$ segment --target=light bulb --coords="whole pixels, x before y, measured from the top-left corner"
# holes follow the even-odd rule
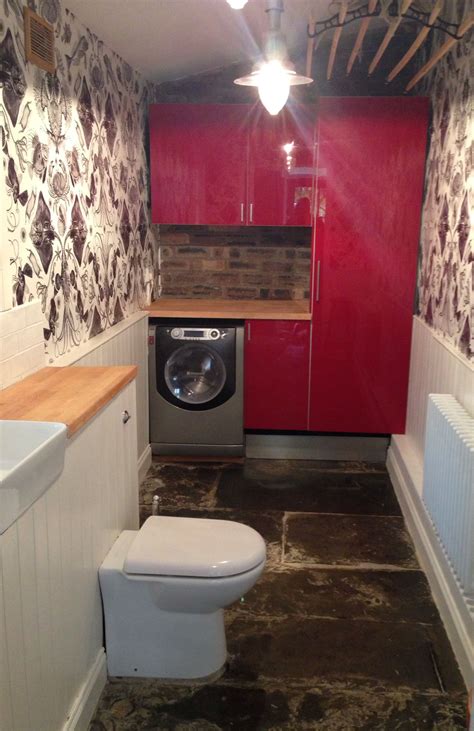
[[[272,115],[277,115],[285,105],[289,97],[290,85],[290,79],[287,71],[278,60],[272,60],[264,65],[260,70],[258,76],[258,89],[260,100],[267,110]]]
[[[247,1],[248,0],[227,0],[227,1],[231,8],[236,10],[240,10],[246,5]]]

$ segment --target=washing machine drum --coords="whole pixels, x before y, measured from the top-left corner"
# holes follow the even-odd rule
[[[189,344],[183,346],[170,355],[164,367],[164,377],[166,385],[173,396],[184,403],[197,405],[207,403],[217,398],[226,384],[227,374],[225,365],[219,353],[203,344]]]

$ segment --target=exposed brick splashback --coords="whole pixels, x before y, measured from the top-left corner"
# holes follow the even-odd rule
[[[189,227],[160,225],[161,278],[161,296],[167,297],[219,298],[240,299],[301,299],[309,297],[311,229],[307,228],[286,228],[242,227],[232,228],[199,226]]]

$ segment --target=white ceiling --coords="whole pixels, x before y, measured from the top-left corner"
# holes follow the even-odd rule
[[[266,27],[265,0],[250,0],[242,11],[232,10],[225,0],[65,0],[66,5],[78,19],[149,80],[155,82],[176,79],[214,69],[258,56],[262,35]],[[328,0],[285,0],[285,11],[281,19],[289,49],[306,46],[306,27],[311,6],[316,20],[327,18],[335,12],[335,5]]]

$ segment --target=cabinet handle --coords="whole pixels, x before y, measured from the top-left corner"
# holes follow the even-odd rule
[[[243,224],[244,221],[244,205],[243,201],[240,205],[240,219]]]
[[[320,296],[320,269],[321,261],[319,260],[317,261],[316,278],[316,302],[319,302]]]
[[[251,323],[247,323],[247,340],[250,341],[251,339]]]
[[[131,418],[131,417],[130,413],[126,410],[122,412],[122,420],[123,424],[126,424]]]
[[[253,203],[250,203],[249,212],[249,219],[250,223],[253,223]]]

